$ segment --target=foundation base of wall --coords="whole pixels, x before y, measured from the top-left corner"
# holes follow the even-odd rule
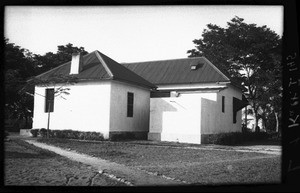
[[[194,134],[189,134],[171,133],[148,133],[148,140],[159,141],[167,141],[172,142],[187,143],[196,144],[200,144],[200,135]]]
[[[201,137],[201,144],[209,144],[211,142],[211,138],[215,136],[215,134],[202,134]]]
[[[109,139],[113,141],[124,140],[147,140],[147,136],[148,132],[109,132]]]
[[[32,129],[20,129],[20,135],[23,136],[32,136],[31,132],[29,131]]]
[[[161,141],[161,134],[159,133],[148,133],[148,140],[155,141]]]

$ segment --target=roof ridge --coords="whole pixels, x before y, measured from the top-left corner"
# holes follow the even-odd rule
[[[125,62],[119,63],[123,65],[123,64],[127,64],[142,63],[157,62],[162,61],[160,62],[164,61],[168,61],[181,60],[192,59],[196,59],[205,58],[203,57],[193,57],[189,58],[183,58],[171,59],[157,60],[146,61],[136,62]]]
[[[127,68],[108,56],[98,51],[97,55],[102,59],[104,64],[103,67],[106,68],[107,67],[106,71],[107,70],[109,70],[112,75],[111,78],[115,80],[123,80],[135,83],[136,84],[141,84],[148,87],[155,87],[155,85],[148,81],[146,79]],[[118,71],[116,71],[116,66],[119,70],[120,69],[126,73],[130,73],[130,77],[136,77],[142,81],[145,83],[140,83],[139,81],[131,80],[125,77],[125,78]],[[111,73],[114,72],[115,74]],[[106,67],[105,66],[106,64]]]
[[[206,59],[206,62],[214,68],[217,72],[230,81],[232,80],[224,74],[219,68],[210,62],[207,58],[203,57],[202,57],[205,61]]]
[[[111,78],[113,78],[114,75],[113,74],[111,70],[108,66],[105,61],[101,56],[99,53],[103,54],[97,50],[93,51],[95,52],[96,56],[100,62],[103,66],[104,68]]]

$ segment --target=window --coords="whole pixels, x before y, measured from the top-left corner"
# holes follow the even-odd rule
[[[236,112],[233,112],[233,124],[236,124],[237,120],[236,118],[237,114]]]
[[[134,94],[129,92],[128,91],[127,98],[127,117],[133,117],[133,110],[134,98]]]
[[[237,120],[236,118],[238,109],[237,107],[238,103],[239,100],[237,98],[233,97],[233,104],[232,102],[233,106],[233,124],[236,124]]]
[[[224,114],[225,110],[225,96],[222,96],[222,111]]]
[[[54,108],[54,89],[46,89],[45,105],[45,112],[53,112]]]

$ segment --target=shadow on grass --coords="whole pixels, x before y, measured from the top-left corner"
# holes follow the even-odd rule
[[[45,159],[52,158],[53,156],[53,155],[46,153],[41,153],[37,154],[33,153],[26,153],[14,151],[9,151],[5,153],[5,158],[12,159],[22,159],[26,158],[31,159],[35,158],[36,159]]]
[[[47,159],[52,158],[58,156],[58,155],[51,151],[39,148],[20,139],[15,139],[10,142],[7,143],[14,143],[24,148],[25,151],[27,149],[33,151],[33,153],[24,152],[16,151],[6,151],[5,154],[5,158],[32,158],[43,159]]]
[[[280,139],[268,139],[266,140],[261,140],[253,141],[245,142],[241,144],[237,144],[240,146],[256,145],[280,145],[278,146],[282,145],[282,143]]]

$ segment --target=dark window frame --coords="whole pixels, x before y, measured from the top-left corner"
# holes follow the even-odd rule
[[[237,122],[237,118],[236,120],[237,113],[235,112],[233,112],[233,124],[236,124]]]
[[[54,92],[54,88],[47,88],[45,91],[45,111],[47,114],[50,110],[50,112],[54,112],[54,97],[55,99],[54,94],[55,94]]]
[[[234,106],[236,106],[233,104],[235,104],[234,100],[235,102],[235,98],[234,96],[232,101],[233,111],[233,124],[236,124],[237,122],[237,117],[236,119],[237,113],[237,112]]]
[[[225,96],[222,96],[222,113],[225,113]]]
[[[130,92],[127,92],[127,117],[133,117],[134,109],[134,93]]]

